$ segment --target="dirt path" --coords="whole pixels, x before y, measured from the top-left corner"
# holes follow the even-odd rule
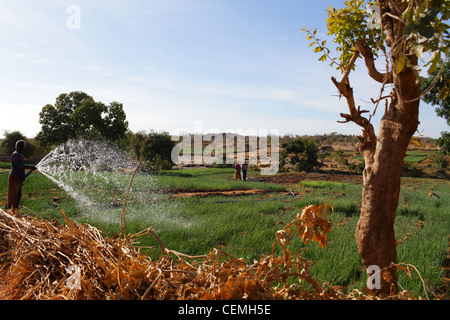
[[[337,173],[336,174],[330,173],[308,173],[301,172],[297,173],[292,173],[282,174],[270,176],[262,176],[257,179],[259,181],[281,184],[297,184],[301,181],[306,180],[313,180],[332,181],[339,182],[358,183],[362,183],[362,175],[357,175]]]
[[[165,192],[172,194],[174,198],[196,197],[219,196],[238,196],[245,195],[264,194],[269,192],[265,190],[253,189],[249,188],[237,189],[185,189],[180,188],[176,189],[172,189]]]

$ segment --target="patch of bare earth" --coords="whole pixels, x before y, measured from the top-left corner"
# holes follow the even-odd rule
[[[220,196],[238,196],[247,195],[264,194],[268,191],[263,190],[247,188],[239,189],[188,189],[178,188],[176,189],[168,190],[167,193],[172,194],[174,198],[197,197]]]
[[[362,175],[344,174],[341,173],[337,174],[330,173],[308,172],[310,173],[302,172],[297,172],[295,173],[289,173],[277,175],[269,176],[261,176],[258,180],[271,183],[284,184],[297,184],[301,181],[306,180],[313,180],[330,181],[339,182],[358,183],[362,183]]]

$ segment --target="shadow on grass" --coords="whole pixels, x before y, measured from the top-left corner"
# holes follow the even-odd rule
[[[423,221],[425,219],[424,214],[424,213],[417,209],[407,208],[409,207],[401,207],[397,209],[397,213],[395,214],[407,217],[418,217],[418,219]]]

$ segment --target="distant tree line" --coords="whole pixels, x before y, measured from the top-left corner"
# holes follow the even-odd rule
[[[18,140],[22,140],[26,141],[26,147],[23,153],[24,157],[28,159],[39,158],[46,154],[46,153],[37,141],[33,139],[28,138],[18,131],[5,131],[4,134],[5,138],[0,141],[0,155],[9,156],[15,151],[15,145]]]
[[[331,132],[333,133],[318,135],[305,135],[299,136],[295,135],[286,135],[281,137],[281,143],[296,139],[299,137],[304,140],[308,140],[314,143],[318,146],[327,145],[332,145],[338,143],[358,143],[358,139],[356,135],[350,135],[340,134],[335,132]]]
[[[14,150],[16,140],[24,140],[28,143],[24,156],[28,159],[37,161],[58,145],[75,138],[85,138],[112,141],[127,151],[136,160],[144,159],[144,167],[153,170],[162,170],[172,168],[174,164],[171,158],[171,152],[176,143],[172,139],[168,132],[142,131],[134,132],[130,131],[122,103],[112,102],[107,105],[80,91],[75,91],[68,94],[64,93],[58,96],[54,104],[45,105],[39,115],[40,131],[35,138],[27,138],[20,131],[4,132],[5,137],[0,143],[0,155],[10,156]],[[333,132],[328,134],[318,135],[285,135],[280,137],[280,168],[289,167],[296,171],[308,171],[320,169],[324,158],[328,153],[321,152],[321,147],[333,145],[340,143],[346,144],[357,143],[359,139],[354,135],[346,135]],[[245,151],[249,152],[249,141],[245,140]],[[432,138],[420,138],[427,142],[432,142]],[[445,146],[441,137],[439,141],[441,147]]]

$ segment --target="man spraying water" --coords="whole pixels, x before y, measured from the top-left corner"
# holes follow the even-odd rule
[[[26,147],[26,143],[23,139],[16,142],[14,153],[11,156],[12,169],[9,175],[8,180],[8,191],[6,208],[9,209],[14,208],[18,208],[21,199],[23,183],[28,176],[33,171],[37,168],[33,166],[25,166],[25,162],[24,158],[22,154]],[[25,172],[26,169],[31,169],[26,175]]]

